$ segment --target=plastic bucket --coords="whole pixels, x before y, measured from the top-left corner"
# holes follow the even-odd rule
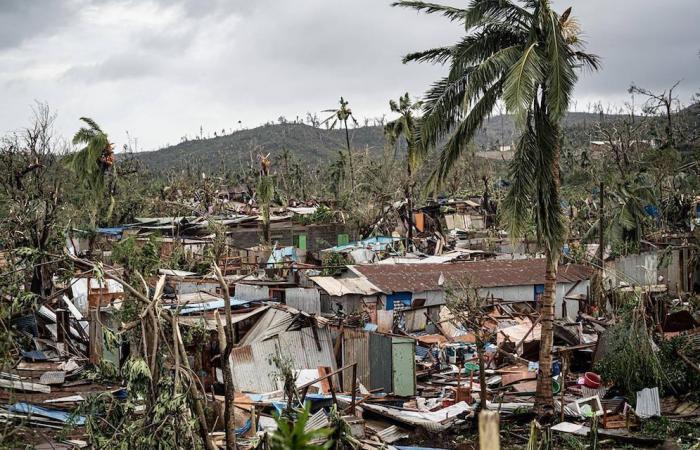
[[[601,380],[600,376],[595,373],[591,372],[586,372],[584,375],[584,385],[589,388],[592,389],[597,389],[599,388],[601,384]]]

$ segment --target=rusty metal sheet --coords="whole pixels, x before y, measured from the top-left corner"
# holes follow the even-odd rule
[[[359,265],[352,266],[353,270],[363,276],[371,283],[386,293],[399,292],[421,292],[445,289],[441,280],[446,281],[462,279],[466,276],[471,277],[477,285],[483,288],[509,286],[518,286],[540,284],[544,284],[545,268],[545,259],[504,260],[494,260],[470,262],[431,264]],[[591,279],[592,269],[586,266],[575,264],[559,265],[557,278],[559,283]]]
[[[370,378],[370,384],[369,389],[382,389],[387,393],[392,392],[392,360],[391,356],[392,348],[392,343],[391,336],[384,335],[371,332],[369,342]]]
[[[357,362],[357,370],[356,374],[359,382],[367,388],[370,386],[369,346],[369,333],[363,330],[357,329],[345,329],[343,332],[343,366]],[[343,376],[343,390],[349,393],[352,389],[352,379],[351,372],[347,371]]]

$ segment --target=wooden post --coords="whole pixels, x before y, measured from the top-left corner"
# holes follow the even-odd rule
[[[57,347],[61,356],[65,355],[67,352],[67,340],[66,338],[69,331],[68,318],[68,314],[67,309],[56,309],[56,317],[57,339]]]
[[[500,450],[499,418],[499,413],[495,411],[481,411],[479,414],[479,446],[480,450]]]
[[[356,402],[356,393],[357,385],[356,387],[357,379],[357,363],[355,363],[352,367],[352,385],[351,398],[352,396],[351,404],[350,409],[351,407],[351,413],[354,417],[356,414],[355,408]]]
[[[560,416],[560,421],[563,422],[564,420],[564,396],[566,389],[566,380],[568,368],[569,357],[569,353],[569,351],[562,352],[562,361],[560,389],[560,409],[561,407]]]
[[[89,309],[89,361],[93,364],[99,364],[102,359],[103,351],[103,333],[101,323],[99,319],[99,306]]]

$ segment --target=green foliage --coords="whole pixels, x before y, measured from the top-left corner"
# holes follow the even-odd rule
[[[201,348],[201,343],[206,341],[209,337],[209,332],[206,327],[206,323],[203,318],[193,324],[183,327],[182,339],[185,346],[188,347],[192,345],[197,345],[197,349]]]
[[[66,157],[65,162],[74,172],[87,189],[94,191],[95,195],[102,194],[105,188],[104,177],[105,168],[101,161],[104,153],[110,146],[109,138],[93,120],[89,118],[82,117],[80,120],[86,123],[87,127],[81,127],[76,133],[73,138],[73,144],[81,144],[85,145],[81,150]]]
[[[389,147],[394,149],[395,154],[398,149],[397,143],[403,138],[406,143],[407,152],[406,161],[408,173],[411,174],[417,170],[418,166],[426,155],[426,147],[422,144],[418,130],[420,119],[415,117],[415,113],[423,106],[421,101],[412,102],[408,93],[405,93],[398,101],[390,100],[390,108],[392,112],[399,114],[398,118],[390,122],[385,125],[385,134]]]
[[[696,422],[691,422],[673,421],[666,417],[656,417],[644,421],[642,424],[641,435],[662,439],[674,439],[680,444],[681,448],[696,448],[698,440],[700,440],[700,424]]]
[[[72,141],[74,145],[85,145],[82,149],[65,157],[64,162],[77,177],[92,205],[90,223],[93,227],[98,224],[98,215],[102,215],[106,221],[110,221],[115,205],[115,198],[107,187],[107,181],[109,174],[116,177],[116,171],[114,165],[115,160],[112,146],[107,135],[94,120],[84,117],[79,118],[88,126],[79,129],[74,136]]]
[[[157,237],[153,235],[141,246],[134,236],[122,240],[118,242],[113,246],[112,253],[112,258],[113,262],[122,265],[126,271],[132,274],[137,272],[145,276],[154,275],[161,264],[160,257],[160,244],[157,239]]]
[[[127,397],[123,400],[118,399],[108,392],[87,397],[75,413],[86,416],[86,431],[96,449],[143,450],[150,449],[173,450],[183,448],[203,448],[197,433],[197,424],[190,411],[190,400],[187,392],[174,392],[173,378],[168,375],[161,376],[156,386],[152,389],[152,378],[146,362],[139,358],[131,358],[125,365],[121,373],[127,384]]]
[[[661,391],[669,387],[665,375],[661,357],[655,350],[655,346],[645,321],[644,312],[637,306],[635,309],[625,315],[622,321],[609,328],[601,338],[606,344],[606,352],[597,362],[594,369],[602,378],[604,382],[611,382],[622,389],[631,398],[636,398],[635,393],[643,388],[660,386]]]
[[[350,257],[344,254],[336,252],[323,252],[322,255],[322,264],[324,268],[321,273],[322,276],[332,276],[337,275],[341,273],[341,267],[353,263]]]
[[[333,441],[328,439],[333,431],[327,428],[323,428],[307,432],[304,429],[310,416],[310,405],[307,404],[305,408],[297,412],[296,418],[293,422],[283,417],[277,417],[277,430],[271,435],[270,442],[272,450],[324,450],[329,449],[333,446]]]
[[[87,368],[83,376],[88,380],[100,382],[113,382],[118,381],[119,373],[116,367],[112,362],[105,360],[101,360],[100,362]]]
[[[689,393],[694,397],[696,401],[700,401],[700,374],[689,368],[687,364],[678,356],[678,352],[688,355],[696,355],[699,349],[693,346],[693,341],[687,336],[677,336],[670,339],[662,340],[658,343],[660,360],[664,373],[664,380],[667,386],[666,391],[677,395]]]
[[[304,225],[330,223],[334,222],[338,220],[337,213],[333,210],[324,205],[319,205],[316,209],[313,214],[307,215],[297,215],[292,218],[297,223]]]

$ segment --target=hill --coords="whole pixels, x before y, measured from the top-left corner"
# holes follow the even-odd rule
[[[190,140],[155,151],[137,153],[135,157],[152,170],[159,171],[184,168],[188,166],[206,171],[216,167],[239,167],[246,164],[260,152],[270,153],[274,157],[280,155],[285,149],[297,158],[308,163],[324,163],[336,158],[338,151],[346,148],[344,131],[338,129],[332,130],[317,128],[301,123],[285,123],[281,124],[269,124],[250,129],[236,131],[231,134],[212,138]],[[512,117],[507,115],[490,117],[477,135],[475,141],[477,148],[485,149],[503,144],[510,145],[514,135],[514,125]],[[378,151],[385,147],[382,126],[362,126],[350,130],[351,146],[355,149],[367,149]],[[595,122],[600,117],[596,114],[584,113],[570,113],[565,120],[565,126],[582,125]]]

